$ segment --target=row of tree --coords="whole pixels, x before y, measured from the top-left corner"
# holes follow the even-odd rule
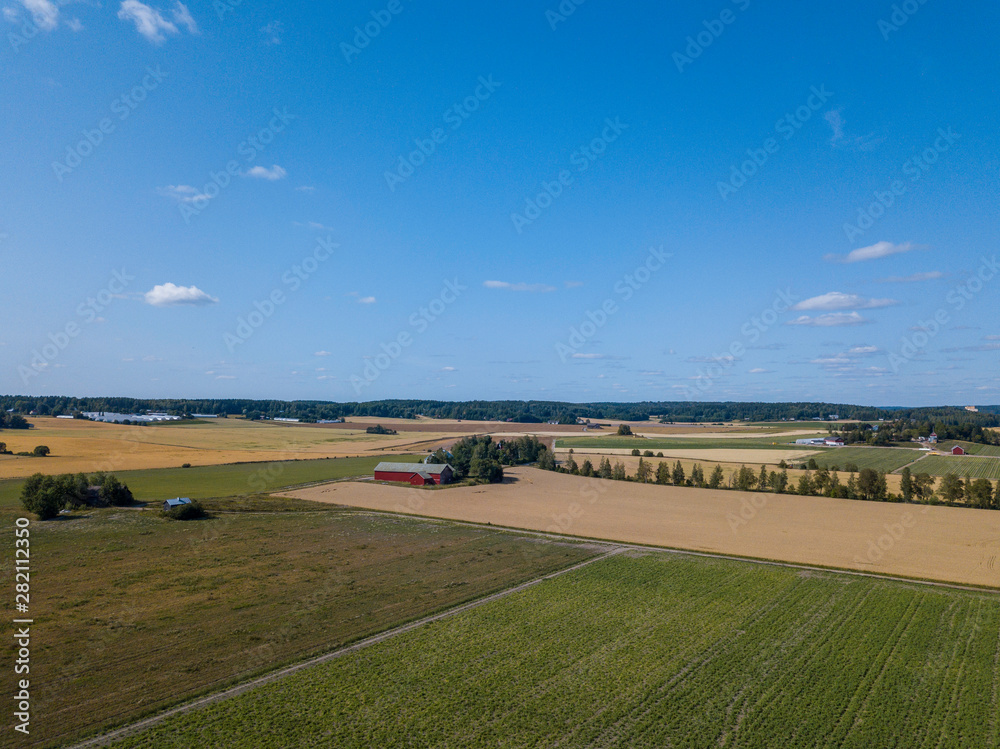
[[[815,403],[705,403],[701,402],[573,403],[549,401],[476,401],[454,402],[426,400],[389,400],[343,403],[319,401],[293,401],[238,399],[146,399],[119,397],[12,396],[0,396],[0,410],[14,409],[15,414],[70,415],[77,412],[104,411],[123,413],[140,413],[148,410],[180,415],[197,413],[267,418],[284,417],[310,421],[359,416],[382,418],[414,418],[419,415],[431,418],[537,423],[554,422],[573,425],[579,419],[642,421],[653,419],[669,422],[767,421],[825,419],[834,414],[841,418],[871,421],[901,419],[927,421],[942,425],[977,424],[982,427],[1000,426],[998,407],[982,407],[978,414],[960,408],[886,409],[845,404]]]
[[[127,506],[133,504],[134,498],[128,487],[113,474],[99,472],[88,477],[84,473],[49,476],[37,473],[26,479],[21,492],[21,501],[26,510],[35,514],[42,520],[54,518],[64,509],[75,509],[85,506]]]
[[[874,501],[964,504],[983,509],[1000,509],[1000,480],[995,489],[989,479],[962,479],[952,473],[944,477],[935,492],[936,479],[928,474],[913,475],[907,467],[902,473],[901,493],[889,492],[886,474],[869,468],[850,473],[846,483],[842,481],[838,471],[821,468],[803,473],[793,482],[785,468],[775,471],[763,464],[758,471],[743,464],[726,479],[724,470],[717,464],[708,476],[700,464],[695,464],[688,475],[679,460],[672,465],[661,460],[655,468],[641,456],[634,475],[629,475],[621,462],[612,463],[604,456],[596,469],[588,458],[578,465],[571,452],[566,461],[558,466],[549,454],[539,461],[539,467],[583,476],[625,481],[700,488],[766,492]]]
[[[29,429],[31,425],[21,414],[15,413],[8,413],[6,408],[0,411],[0,429]]]

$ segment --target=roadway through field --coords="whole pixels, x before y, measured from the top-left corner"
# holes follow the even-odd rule
[[[83,749],[89,747],[100,747],[151,727],[168,718],[207,706],[236,696],[287,677],[300,671],[358,651],[426,625],[470,610],[525,590],[542,582],[562,576],[626,551],[626,546],[606,545],[612,547],[607,552],[571,566],[530,580],[512,587],[397,627],[320,656],[287,667],[258,678],[219,692],[214,693],[74,745],[70,749]]]

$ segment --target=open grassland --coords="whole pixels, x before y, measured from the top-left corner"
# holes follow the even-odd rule
[[[977,478],[1000,479],[1000,459],[996,458],[967,456],[948,456],[928,455],[910,468],[915,473],[925,473],[935,476],[944,476],[948,474],[953,474],[965,478]]]
[[[594,555],[592,550],[476,528],[334,510],[312,503],[262,498],[242,501],[247,512],[218,515],[212,519],[186,523],[163,520],[157,512],[126,509],[92,510],[69,519],[31,524],[31,615],[39,625],[32,629],[32,720],[30,742],[5,725],[0,746],[42,746],[130,720],[228,683],[321,652],[432,612],[518,583]],[[2,648],[4,661],[14,663],[14,643],[8,637]],[[13,589],[13,569],[7,564],[2,575],[4,588]],[[14,527],[10,510],[0,513],[5,528]]]
[[[31,418],[34,428],[27,430],[3,430],[0,437],[12,452],[30,451],[37,445],[47,445],[53,453],[46,459],[0,455],[0,478],[22,478],[39,471],[49,474],[87,472],[98,470],[117,471],[179,467],[186,462],[196,466],[235,463],[371,455],[406,451],[405,444],[448,437],[447,433],[367,435],[365,424],[348,424],[349,429],[327,429],[320,425],[251,422],[235,419],[219,419],[185,426],[171,425],[132,426],[50,418]]]
[[[129,486],[138,501],[154,501],[181,496],[196,499],[268,492],[294,486],[360,476],[370,476],[382,457],[367,457],[274,462],[180,468],[116,472],[117,476]],[[18,507],[23,479],[0,480],[0,507]],[[393,456],[396,462],[418,462],[418,456]]]
[[[226,701],[175,717],[114,747],[379,747],[402,746],[508,747],[715,747],[769,749],[774,747],[994,749],[1000,745],[1000,638],[1000,603],[996,596],[724,561],[655,554],[638,558],[614,557],[447,620],[436,622]]]
[[[826,434],[815,433],[797,436],[769,437],[756,436],[736,438],[722,437],[704,437],[686,436],[655,438],[606,436],[594,437],[569,437],[556,439],[556,448],[586,448],[596,450],[607,448],[617,449],[664,450],[735,449],[769,449],[788,450],[796,447],[794,443],[796,439],[812,437],[826,437]]]
[[[504,484],[428,492],[368,483],[342,482],[292,492],[288,496],[328,503],[568,534],[587,537],[810,564],[1000,588],[1000,512],[967,508],[910,505],[640,484],[578,477],[525,467],[507,468]]]
[[[848,446],[837,448],[824,448],[810,455],[820,467],[830,468],[837,465],[842,471],[848,463],[857,465],[859,469],[868,468],[889,473],[917,460],[926,454],[918,450],[894,448]]]

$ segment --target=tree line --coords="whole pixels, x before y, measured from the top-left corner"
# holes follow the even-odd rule
[[[889,491],[886,473],[868,468],[851,470],[846,481],[842,480],[838,470],[818,467],[811,463],[811,468],[793,481],[783,461],[778,470],[769,470],[765,464],[758,470],[743,464],[727,478],[721,465],[717,464],[709,474],[697,463],[688,474],[679,460],[674,463],[659,461],[655,467],[641,455],[634,474],[630,475],[620,460],[612,464],[608,457],[603,457],[596,468],[588,458],[578,465],[571,450],[566,460],[558,465],[549,452],[542,455],[538,463],[539,468],[582,476],[624,481],[699,488],[765,492],[869,501],[935,504],[939,503],[962,504],[983,509],[1000,509],[1000,480],[995,488],[989,479],[963,479],[953,474],[943,477],[936,489],[937,478],[924,473],[915,475],[907,467],[902,470],[901,489],[899,494]]]
[[[298,401],[240,399],[146,399],[122,397],[85,397],[0,395],[0,410],[13,409],[15,415],[71,415],[78,412],[107,411],[122,413],[163,412],[181,416],[198,413],[265,418],[296,418],[306,422],[358,416],[381,418],[415,418],[419,415],[430,418],[541,423],[575,424],[579,419],[697,423],[731,421],[766,421],[826,419],[831,415],[870,422],[914,419],[943,424],[977,424],[982,427],[1000,426],[1000,407],[983,407],[978,414],[960,408],[884,409],[846,404],[816,403],[762,403],[655,402],[615,403],[611,402],[573,403],[553,401],[486,401],[386,400],[342,403],[310,400]]]
[[[839,430],[830,429],[844,439],[845,445],[861,444],[875,446],[890,446],[902,443],[910,443],[921,437],[927,440],[931,434],[936,434],[939,442],[950,441],[962,441],[990,445],[1000,445],[1000,433],[990,428],[996,415],[965,412],[964,420],[950,419],[935,420],[928,417],[898,419],[873,425],[866,422],[842,425]]]
[[[82,473],[49,476],[37,473],[27,478],[22,488],[21,499],[23,507],[28,511],[34,513],[42,520],[53,519],[63,509],[71,510],[86,506],[127,506],[133,504],[134,498],[128,487],[113,474],[99,472],[89,476]]]
[[[450,455],[441,448],[432,455],[433,462],[450,464],[454,472],[454,479],[459,481],[469,479],[490,483],[500,483],[504,477],[503,466],[519,465],[538,462],[542,456],[550,454],[546,447],[534,436],[523,436],[518,438],[495,441],[489,435],[466,437],[456,442],[452,447]]]

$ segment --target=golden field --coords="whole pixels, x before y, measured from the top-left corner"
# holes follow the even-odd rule
[[[326,503],[611,540],[935,580],[1000,588],[1000,512],[984,510],[865,502],[827,498],[668,487],[588,479],[521,467],[508,469],[504,484],[428,491],[361,482],[329,484],[292,492],[289,496]]]

